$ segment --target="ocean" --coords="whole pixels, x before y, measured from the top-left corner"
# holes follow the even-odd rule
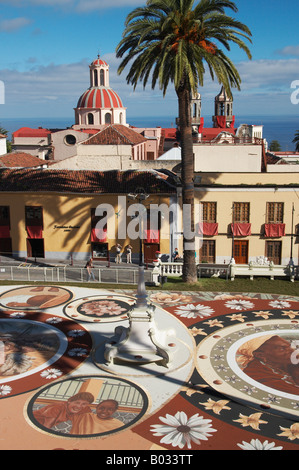
[[[295,146],[292,142],[296,131],[299,130],[299,116],[268,116],[236,116],[236,127],[244,123],[248,124],[263,125],[263,136],[269,144],[276,139],[280,144],[282,151],[295,151]],[[33,128],[42,127],[52,129],[57,128],[62,129],[70,127],[75,123],[73,117],[59,117],[55,118],[50,117],[38,118],[4,118],[0,117],[0,126],[8,131],[8,138],[11,139],[11,133],[22,127],[29,127]],[[175,127],[176,116],[161,116],[153,117],[149,116],[143,117],[127,117],[127,120],[130,125],[137,127],[154,127],[159,126],[163,128],[170,128]],[[211,117],[205,117],[205,127],[212,127]]]

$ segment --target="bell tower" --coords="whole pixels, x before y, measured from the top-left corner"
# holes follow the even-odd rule
[[[99,55],[98,54],[98,58],[90,64],[89,69],[90,67],[90,87],[104,87],[109,88],[109,66],[105,61],[101,60]]]
[[[233,108],[233,98],[229,98],[223,85],[220,92],[215,98],[215,105],[214,116],[212,117],[213,123],[213,128],[228,128],[232,127],[234,123]]]
[[[127,126],[126,119],[126,109],[123,105],[122,101],[118,94],[110,87],[109,72],[109,64],[98,56],[89,66],[90,72],[90,87],[80,96],[75,109],[75,123],[74,128],[100,128],[104,125],[115,124],[121,124]]]

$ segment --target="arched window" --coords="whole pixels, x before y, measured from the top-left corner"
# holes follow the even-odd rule
[[[105,80],[104,71],[102,68],[100,71],[100,86],[105,86]]]
[[[94,70],[94,86],[97,87],[98,85],[98,75],[97,70]]]
[[[119,115],[119,123],[122,124],[123,122],[123,115],[121,112]]]
[[[197,104],[195,103],[193,103],[193,117],[192,115],[193,118],[197,117]]]
[[[106,113],[105,116],[105,124],[111,124],[111,115],[110,113]]]
[[[92,113],[88,113],[88,124],[93,125],[94,123],[94,115]]]

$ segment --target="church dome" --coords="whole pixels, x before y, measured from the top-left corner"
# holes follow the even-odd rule
[[[108,66],[107,62],[106,62],[98,56],[98,58],[93,61],[90,65],[91,66],[106,66],[106,67]]]
[[[123,108],[123,104],[119,96],[115,91],[110,88],[102,87],[91,87],[83,93],[79,99],[77,104],[77,108]]]
[[[106,124],[121,124],[126,125],[126,110],[120,97],[110,86],[109,81],[109,64],[98,56],[89,66],[90,72],[90,87],[79,97],[75,111],[76,125],[80,126],[80,128],[87,127],[97,127]]]

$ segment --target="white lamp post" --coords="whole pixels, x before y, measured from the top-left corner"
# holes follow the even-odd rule
[[[115,340],[112,342],[107,342],[105,346],[104,356],[108,364],[115,362],[120,363],[142,364],[151,363],[157,363],[166,367],[171,362],[174,351],[172,331],[159,331],[154,319],[155,305],[148,303],[144,277],[144,265],[142,261],[142,218],[139,211],[140,222],[139,223],[140,249],[139,258],[139,273],[136,303],[128,314],[129,322],[129,328],[118,326],[115,330]],[[128,195],[136,199],[140,203],[149,197],[143,190],[139,190],[133,195]]]

